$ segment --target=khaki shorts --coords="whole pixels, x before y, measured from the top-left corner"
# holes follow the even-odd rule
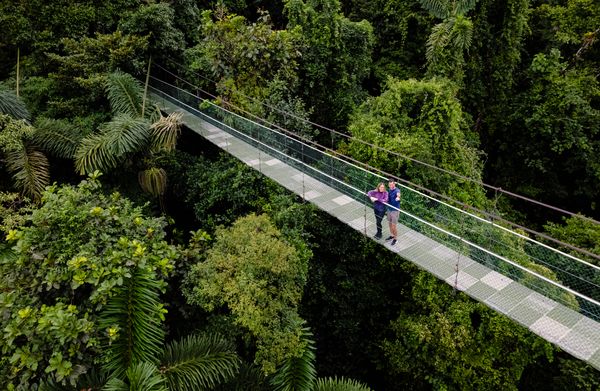
[[[397,225],[399,216],[399,211],[395,210],[393,210],[387,212],[387,217],[389,222]]]

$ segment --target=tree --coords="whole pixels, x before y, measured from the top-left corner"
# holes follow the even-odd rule
[[[600,60],[598,48],[596,44],[600,33],[598,29],[600,25],[600,5],[593,1],[587,0],[567,0],[562,2],[550,3],[541,2],[532,10],[535,24],[534,29],[540,44],[545,44],[547,48],[558,48],[568,57],[572,56],[573,60],[594,66]]]
[[[161,326],[165,311],[160,301],[161,284],[150,271],[137,267],[132,270],[130,277],[126,278],[122,286],[116,288],[114,293],[100,314],[99,328],[106,331],[105,343],[100,360],[107,375],[94,380],[92,387],[115,391],[180,390],[191,391],[201,389],[213,389],[217,384],[227,381],[237,372],[240,360],[231,344],[218,335],[204,334],[191,335],[163,346],[164,332]],[[51,381],[42,385],[41,389],[52,390],[66,389]],[[84,379],[77,387],[89,387],[90,379]]]
[[[255,362],[261,365],[264,373],[272,373],[279,364],[287,357],[300,356],[306,345],[301,338],[303,321],[297,312],[308,270],[308,260],[311,255],[310,250],[300,242],[289,244],[266,215],[251,215],[238,219],[229,229],[217,228],[215,245],[207,252],[206,261],[194,265],[188,274],[184,294],[190,304],[197,304],[210,311],[226,306],[233,316],[236,324],[247,330],[256,341],[257,350]]]
[[[419,0],[422,6],[433,16],[443,21],[434,26],[427,42],[426,56],[428,63],[428,73],[433,76],[442,76],[454,81],[461,85],[464,74],[462,69],[464,65],[464,53],[469,49],[472,39],[473,24],[466,14],[475,7],[477,0],[459,0],[455,1],[445,0]]]
[[[390,325],[394,336],[385,339],[381,345],[388,362],[388,369],[399,376],[399,381],[418,387],[430,387],[437,389],[516,389],[516,385],[526,367],[542,357],[552,358],[552,346],[506,317],[468,298],[461,293],[454,297],[451,292],[451,287],[425,272],[421,271],[414,274],[410,295],[412,303],[403,305],[401,315]]]
[[[371,389],[356,381],[342,378],[317,378],[317,374],[314,365],[316,358],[314,343],[312,334],[308,328],[304,328],[302,338],[307,343],[301,356],[297,357],[288,357],[280,367],[270,381],[274,391],[370,391]]]
[[[308,116],[302,100],[298,97],[298,61],[300,57],[300,36],[297,31],[275,30],[267,13],[260,13],[257,22],[251,23],[242,16],[231,14],[224,7],[217,7],[216,11],[203,11],[202,16],[202,32],[203,39],[199,44],[187,50],[185,56],[190,70],[217,80],[216,90],[220,100],[235,106],[233,110],[240,108],[257,116],[274,120],[279,124],[299,133],[304,133],[305,124],[300,121],[282,121],[281,110],[291,111],[294,115],[303,118]],[[204,84],[204,80],[197,80],[200,85]],[[301,123],[300,129],[294,128]],[[192,74],[192,79],[198,78]]]
[[[138,174],[139,182],[143,189],[155,196],[162,196],[166,186],[166,171],[153,163],[153,154],[162,151],[171,152],[175,147],[180,130],[182,114],[177,112],[173,113],[165,117],[157,110],[144,117],[144,105],[141,84],[130,75],[120,72],[110,74],[106,87],[107,93],[115,116],[111,121],[102,125],[98,131],[83,138],[77,148],[75,155],[76,170],[81,174],[89,173],[98,170],[109,170],[113,169],[135,154],[140,154],[145,157],[145,168]]]
[[[91,368],[100,350],[102,338],[105,332],[99,325],[99,314],[136,269],[153,275],[162,288],[164,278],[170,274],[173,261],[179,256],[176,248],[165,243],[164,219],[144,217],[143,208],[135,206],[116,192],[110,195],[102,195],[97,177],[93,177],[76,186],[50,187],[43,193],[42,204],[29,215],[25,223],[5,233],[11,251],[1,253],[0,275],[0,326],[5,334],[0,343],[0,384],[3,388],[32,389],[45,378],[73,385],[81,375]]]
[[[8,170],[12,175],[16,185],[25,195],[38,200],[44,188],[49,183],[49,165],[46,157],[31,140],[36,131],[29,123],[30,114],[22,101],[10,91],[0,90],[0,150],[4,156]]]
[[[568,69],[568,65],[562,61],[559,50],[553,50],[548,54],[539,54],[535,56],[528,71],[529,79],[525,90],[514,99],[513,113],[509,118],[510,127],[498,137],[500,158],[494,164],[494,171],[498,173],[500,183],[504,187],[553,205],[563,206],[590,214],[594,211],[600,191],[600,163],[598,156],[600,125],[600,110],[594,102],[600,97],[600,86],[594,74],[584,69]]]
[[[389,0],[347,0],[342,2],[343,13],[350,19],[356,21],[364,19],[369,21],[373,27],[375,38],[373,53],[373,75],[378,83],[374,86],[369,86],[371,90],[378,91],[380,87],[384,85],[389,75],[400,79],[421,78],[424,73],[426,62],[425,54],[427,37],[429,37],[432,18],[421,6],[417,1]]]
[[[230,225],[237,219],[253,212],[260,213],[269,202],[269,198],[274,195],[282,194],[283,190],[273,182],[264,178],[260,173],[226,154],[221,154],[217,160],[212,161],[204,157],[197,157],[185,165],[182,171],[169,170],[177,181],[177,195],[182,197],[188,205],[196,220],[204,230],[211,232],[219,225]]]
[[[374,42],[372,26],[365,20],[353,23],[342,14],[339,0],[286,0],[285,5],[285,14],[288,19],[288,31],[298,31],[302,39],[302,45],[299,75],[301,83],[299,89],[302,99],[310,107],[316,122],[336,128],[345,127],[349,115],[358,103],[364,99],[366,94],[362,87],[363,82],[370,72],[372,63],[371,54]]]
[[[484,175],[486,183],[497,184],[498,175],[490,169],[496,158],[505,159],[497,155],[497,141],[511,126],[508,120],[512,112],[512,101],[519,92],[522,79],[523,57],[527,57],[528,36],[530,28],[530,0],[479,0],[476,9],[472,12],[473,30],[473,40],[465,66],[464,88],[460,94],[464,109],[474,117],[474,129],[480,134],[481,148],[487,155],[487,162]]]
[[[150,3],[142,5],[133,10],[122,15],[119,24],[119,30],[129,35],[143,37],[148,37],[149,46],[148,49],[150,55],[154,58],[160,59],[166,57],[177,54],[183,50],[185,41],[183,33],[175,27],[174,22],[175,11],[169,3],[161,2],[156,3]]]
[[[160,322],[164,317],[159,298],[160,285],[153,275],[137,268],[117,291],[102,312],[100,326],[107,331],[110,342],[105,348],[102,356],[104,367],[111,375],[104,388],[108,390],[137,390],[141,391],[154,389],[194,391],[200,389],[213,389],[217,384],[227,381],[237,372],[240,360],[232,344],[218,335],[204,334],[190,335],[166,345],[163,350],[164,337]]]
[[[372,98],[363,104],[353,115],[349,128],[350,133],[357,140],[351,140],[340,150],[363,162],[367,162],[372,166],[401,177],[475,206],[485,207],[486,201],[482,187],[475,182],[466,181],[462,182],[455,177],[430,169],[409,160],[374,148],[365,143],[374,144],[379,147],[462,175],[477,181],[481,180],[482,163],[480,158],[481,152],[477,150],[477,136],[469,128],[469,117],[463,112],[454,87],[442,79],[419,81],[413,79],[401,81],[389,78],[386,90],[379,96]]]
[[[3,60],[0,69],[0,79],[4,79],[15,70],[15,62],[20,69],[21,77],[52,74],[56,71],[55,64],[49,60],[48,54],[63,54],[63,39],[71,39],[77,41],[95,33],[102,34],[112,33],[115,29],[117,21],[121,18],[123,12],[139,6],[139,0],[108,0],[100,2],[85,0],[75,3],[65,0],[48,1],[34,0],[17,3],[9,0],[0,2],[0,23],[5,27],[0,42],[0,56]],[[20,64],[16,62],[18,54],[20,55]],[[60,83],[53,87],[60,89]],[[52,103],[58,104],[59,100]]]
[[[97,33],[93,36],[89,36],[77,38],[71,37],[66,38],[61,41],[62,51],[48,53],[48,57],[52,64],[54,69],[46,79],[35,78],[25,81],[29,100],[40,101],[38,109],[41,115],[51,118],[68,118],[104,114],[100,121],[105,121],[110,115],[105,93],[108,75],[118,70],[125,72],[140,73],[144,66],[146,54],[149,44],[148,37],[126,34],[119,30],[105,34]],[[32,87],[27,88],[30,83]]]

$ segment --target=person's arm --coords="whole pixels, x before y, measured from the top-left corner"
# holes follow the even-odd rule
[[[367,192],[367,195],[373,203],[374,202],[378,199],[377,198],[373,196],[375,195],[374,194],[375,190],[372,190]]]

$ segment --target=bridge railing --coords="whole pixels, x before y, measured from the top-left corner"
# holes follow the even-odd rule
[[[537,241],[522,233],[511,230],[484,216],[480,216],[444,202],[404,185],[400,184],[401,195],[400,222],[411,229],[424,235],[468,258],[502,274],[548,297],[593,319],[600,320],[600,267],[582,260]],[[324,147],[286,131],[263,125],[204,99],[192,92],[152,77],[150,85],[156,94],[176,105],[181,106],[193,112],[202,119],[274,157],[362,203],[368,202],[365,192],[376,187],[376,183],[387,181],[384,176]]]

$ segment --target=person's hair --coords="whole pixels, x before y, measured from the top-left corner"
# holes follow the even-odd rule
[[[376,188],[379,192],[379,188],[382,186],[384,186],[384,190],[385,188],[385,184],[382,182],[380,182],[377,186]]]

